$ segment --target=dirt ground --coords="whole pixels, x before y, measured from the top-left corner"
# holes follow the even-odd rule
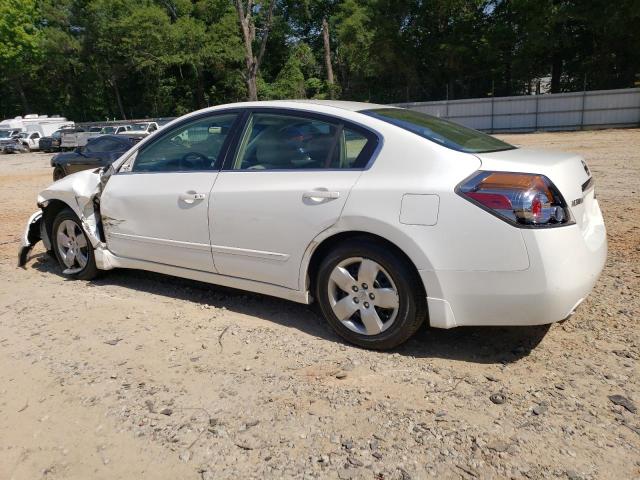
[[[50,182],[49,154],[0,155],[0,479],[184,479],[313,478],[416,479],[429,477],[475,479],[499,478],[640,479],[640,415],[613,403],[608,396],[621,395],[640,407],[640,336],[637,323],[640,312],[640,130],[609,131],[503,136],[514,144],[578,152],[585,156],[595,176],[597,194],[605,214],[609,238],[609,255],[605,270],[593,293],[569,321],[546,328],[463,328],[446,331],[425,328],[405,346],[391,353],[368,352],[342,343],[319,317],[306,307],[271,298],[139,271],[114,271],[93,282],[67,281],[41,247],[35,249],[25,270],[16,268],[19,238],[29,215],[35,210],[35,194]],[[502,393],[505,403],[494,404],[489,396]]]

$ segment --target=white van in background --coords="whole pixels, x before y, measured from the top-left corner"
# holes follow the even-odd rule
[[[23,116],[18,116],[12,119],[7,119],[0,122],[0,150],[5,150],[9,143],[13,143],[17,139],[28,150],[39,150],[39,138],[51,136],[54,132],[63,128],[73,128],[76,123],[68,120],[64,117],[33,114]]]
[[[0,122],[0,141],[7,139],[11,139],[12,137],[17,135],[24,130],[24,126],[20,116],[15,119],[10,119],[4,120]]]

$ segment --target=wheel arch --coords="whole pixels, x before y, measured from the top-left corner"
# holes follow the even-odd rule
[[[375,242],[384,245],[404,259],[414,272],[424,295],[426,296],[426,287],[422,281],[415,261],[399,246],[394,242],[376,233],[364,230],[346,230],[332,233],[316,239],[305,256],[309,260],[304,264],[302,277],[304,284],[304,290],[313,292],[319,267],[323,260],[336,246],[345,241],[353,239],[361,239]]]
[[[52,244],[51,240],[52,238],[53,224],[56,217],[62,210],[67,209],[74,210],[71,206],[63,201],[58,199],[51,199],[46,204],[41,207],[43,214],[42,219],[44,228],[48,242],[48,244],[45,242],[47,249],[51,249]]]

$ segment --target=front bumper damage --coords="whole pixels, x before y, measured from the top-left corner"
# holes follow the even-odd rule
[[[24,267],[28,259],[28,256],[30,252],[37,243],[42,240],[47,250],[50,250],[51,246],[50,241],[47,235],[43,220],[42,221],[43,212],[40,210],[31,215],[21,239],[21,245],[18,257],[18,267]]]

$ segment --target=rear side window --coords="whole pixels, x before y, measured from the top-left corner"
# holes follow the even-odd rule
[[[412,110],[397,108],[387,108],[361,111],[362,113],[402,128],[441,145],[454,150],[470,153],[484,153],[493,151],[508,150],[516,147],[483,133],[452,122]]]
[[[235,170],[303,170],[332,169],[360,169],[366,166],[377,143],[377,138],[369,132],[359,131],[339,121],[333,122],[309,117],[277,113],[254,113],[250,117],[239,145],[238,151],[231,168]]]

